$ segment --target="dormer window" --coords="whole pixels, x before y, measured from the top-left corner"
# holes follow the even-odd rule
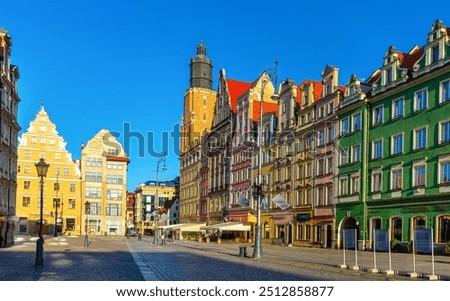
[[[304,95],[304,106],[305,106],[309,105],[308,98],[308,93],[305,92]]]
[[[393,77],[392,68],[390,68],[385,71],[386,75],[386,83],[389,83],[393,81]]]
[[[437,62],[439,59],[439,45],[437,45],[431,48],[431,63]]]

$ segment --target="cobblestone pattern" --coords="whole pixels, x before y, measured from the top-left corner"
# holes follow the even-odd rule
[[[372,274],[364,270],[373,266],[373,254],[369,252],[358,252],[358,263],[362,270],[340,269],[336,267],[343,262],[342,250],[271,246],[263,245],[263,258],[258,259],[239,257],[239,245],[233,244],[198,243],[178,241],[163,245],[153,245],[151,237],[145,236],[141,241],[134,237],[128,239],[124,237],[90,237],[90,247],[83,248],[84,237],[45,237],[44,252],[44,267],[35,268],[36,238],[18,236],[15,246],[0,249],[0,281],[14,280],[19,281],[39,280],[50,281],[69,281],[73,280],[88,281],[138,281],[142,280],[153,281],[298,281],[313,280],[317,281],[388,280],[413,280],[405,276],[408,272],[412,272],[412,254],[393,254],[393,269],[398,272],[394,275]],[[436,256],[435,272],[444,280],[450,280],[450,257]],[[417,255],[416,270],[420,275],[431,274],[431,256]],[[378,260],[379,269],[387,268],[387,253],[380,253]],[[346,258],[347,264],[354,265],[353,253],[349,251]],[[249,257],[254,249],[248,246]]]
[[[135,281],[144,280],[141,273],[122,238],[91,238],[89,248],[83,248],[84,237],[56,237],[49,236],[45,238],[44,250],[44,267],[34,267],[36,255],[36,247],[35,238],[25,237],[20,237],[14,246],[0,250],[0,281],[34,281],[39,280],[50,281]]]

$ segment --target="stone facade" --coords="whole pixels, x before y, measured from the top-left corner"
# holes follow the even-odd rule
[[[17,66],[11,64],[10,59],[11,53],[12,40],[5,29],[0,29],[0,248],[14,243],[14,232],[17,225],[16,209],[17,167],[18,154],[17,153],[17,140],[20,127],[17,120],[18,114],[18,105],[20,101],[18,94],[18,88],[19,70]]]

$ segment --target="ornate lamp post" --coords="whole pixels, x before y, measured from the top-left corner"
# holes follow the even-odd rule
[[[156,177],[156,182],[155,201],[155,210],[158,210],[159,204],[159,184],[158,180],[159,170],[159,166],[161,162],[164,162],[164,164],[162,168],[163,171],[167,170],[166,163],[165,165],[166,160],[166,156],[164,153],[164,156],[159,158],[157,162]],[[158,230],[157,230],[159,218],[158,219],[159,215],[158,213],[155,217],[154,228],[155,226],[154,233],[154,239],[153,244],[158,243]]]
[[[55,224],[54,233],[54,237],[56,237],[58,236],[57,232],[58,232],[57,228],[58,218],[58,209],[60,201],[58,197],[59,185],[58,179],[59,173],[60,172],[56,172],[56,178],[57,176],[56,182],[54,188],[55,192],[56,190],[55,207]]]
[[[262,249],[262,241],[261,218],[261,206],[262,198],[264,197],[262,189],[262,161],[263,131],[263,118],[264,90],[269,80],[266,78],[262,78],[261,85],[260,115],[258,131],[258,144],[259,148],[258,163],[258,175],[257,184],[254,182],[252,192],[253,196],[256,200],[257,206],[257,220],[255,228],[255,237],[254,258],[263,258]],[[274,100],[279,100],[279,96],[274,90],[274,94],[270,97]],[[276,60],[276,66],[278,63]]]
[[[264,196],[262,189],[262,185],[254,183],[252,186],[252,192],[253,196],[256,201],[257,205],[257,221],[255,229],[255,237],[254,258],[261,258],[263,257],[262,250],[262,244],[261,239],[262,241],[261,220],[261,201]]]
[[[90,207],[90,203],[91,202],[87,201],[85,203],[85,213],[86,217],[85,228],[86,226],[85,232],[84,247],[88,247],[89,245],[88,231],[89,229],[89,221]]]
[[[48,165],[42,157],[39,162],[35,164],[37,171],[37,173],[40,178],[40,218],[39,237],[36,244],[36,255],[35,266],[38,267],[43,266],[43,248],[44,240],[42,235],[43,217],[43,208],[44,204],[43,199],[43,188],[44,182],[43,178],[46,177],[47,172],[49,167],[49,163]]]

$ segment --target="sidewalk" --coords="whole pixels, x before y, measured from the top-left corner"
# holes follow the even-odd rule
[[[283,247],[276,245],[262,245],[263,258],[257,260],[286,265],[297,264],[302,263],[312,265],[319,265],[331,267],[338,269],[340,265],[344,264],[344,254],[343,250],[317,248],[297,247]],[[251,244],[235,244],[231,243],[223,244],[187,241],[178,241],[172,243],[182,245],[189,248],[195,248],[207,252],[211,252],[227,254],[233,256],[239,256],[239,246],[246,245],[248,257],[253,257],[253,248]],[[354,250],[346,250],[345,263],[350,270],[357,265],[359,270],[368,273],[372,273],[368,270],[374,268],[374,253],[371,251],[358,251],[356,255]],[[414,272],[413,254],[399,253],[391,253],[392,257],[391,262],[391,268],[395,274],[406,277],[410,277],[408,274]],[[418,278],[423,278],[427,279],[429,275],[433,275],[432,256],[426,255],[415,254],[415,270]],[[450,256],[434,256],[434,274],[438,279],[450,281]],[[376,268],[382,273],[389,269],[389,253],[376,252]],[[254,258],[248,258],[250,261]]]

